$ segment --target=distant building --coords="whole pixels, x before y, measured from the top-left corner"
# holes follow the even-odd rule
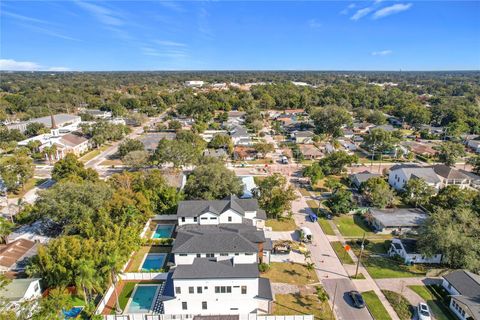
[[[97,119],[111,119],[112,117],[112,112],[110,111],[106,111],[95,109],[85,109],[83,112],[86,114],[90,115]]]
[[[324,155],[322,151],[320,149],[313,145],[305,145],[301,144],[303,145],[299,145],[299,149],[304,158],[304,159],[311,160],[320,159]]]
[[[480,276],[466,270],[457,270],[443,276],[443,280],[442,285],[451,296],[449,307],[458,319],[463,320],[480,320]]]
[[[360,189],[361,185],[365,182],[369,180],[371,178],[377,177],[381,177],[382,175],[380,174],[372,173],[368,171],[363,171],[363,172],[352,174],[349,176],[352,186],[353,186],[357,189]]]
[[[147,133],[136,139],[138,140],[144,144],[146,152],[147,151],[153,153],[156,149],[160,141],[164,139],[167,140],[175,140],[176,138],[176,133],[174,132],[157,132],[153,133]]]
[[[228,158],[228,154],[225,149],[221,148],[217,149],[208,149],[204,150],[203,155],[205,157],[210,157],[218,159],[223,160]]]
[[[79,125],[81,122],[81,117],[76,115],[66,114],[55,114],[54,117],[54,125],[58,128],[61,133],[69,132],[77,130]],[[52,116],[45,116],[47,117],[36,118],[21,122],[8,124],[7,127],[9,129],[17,129],[24,133],[29,123],[38,123],[42,124],[47,128],[52,128]]]
[[[365,214],[365,218],[375,231],[382,234],[403,234],[412,231],[416,231],[419,227],[423,225],[428,216],[428,215],[419,209],[411,208],[378,209],[373,208],[369,208],[368,212]]]
[[[203,86],[204,85],[204,81],[196,80],[192,80],[188,81],[184,81],[186,82],[184,83],[186,87],[198,88]]]
[[[403,239],[393,238],[390,247],[388,251],[389,256],[398,256],[404,259],[404,263],[407,264],[423,263],[432,264],[437,264],[441,263],[442,258],[442,254],[436,254],[432,256],[428,256],[420,253],[417,248],[417,239]]]
[[[315,135],[313,132],[309,131],[295,131],[291,133],[291,136],[295,143],[300,144],[308,144],[313,143],[313,139]]]
[[[468,140],[467,142],[467,146],[474,152],[476,153],[480,153],[480,140]]]

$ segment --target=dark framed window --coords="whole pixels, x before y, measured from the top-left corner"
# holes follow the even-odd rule
[[[194,293],[194,287],[189,287],[189,293],[192,294]]]
[[[185,222],[185,217],[181,217],[181,221],[184,222]]]
[[[207,303],[208,302],[204,301],[202,303],[202,308],[203,310],[207,310]]]
[[[187,310],[187,302],[182,302],[182,310]]]
[[[175,287],[175,293],[177,294],[181,294],[181,287]]]
[[[232,217],[228,217],[228,222],[232,222]]]
[[[202,293],[202,287],[200,286],[198,287],[197,288],[197,293],[200,294]]]
[[[247,286],[241,286],[241,294],[247,294]]]

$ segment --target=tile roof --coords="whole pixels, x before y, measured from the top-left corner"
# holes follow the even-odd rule
[[[13,268],[17,262],[20,262],[21,258],[25,256],[32,249],[36,246],[36,243],[32,241],[24,239],[20,239],[3,246],[0,250],[0,265],[7,268]]]
[[[234,264],[233,259],[217,261],[206,258],[195,258],[191,265],[180,265],[175,268],[172,279],[217,279],[222,278],[226,279],[231,278],[258,278],[259,276],[258,266],[256,263],[250,264]]]

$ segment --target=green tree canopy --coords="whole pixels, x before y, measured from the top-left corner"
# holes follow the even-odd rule
[[[445,142],[443,142],[438,148],[438,157],[440,161],[441,162],[448,166],[454,166],[459,157],[465,156],[465,150],[463,145],[462,144],[449,141]]]
[[[316,130],[317,133],[330,135],[334,137],[338,137],[342,135],[342,126],[347,125],[351,125],[352,121],[352,117],[348,111],[344,108],[336,106],[326,106],[328,107],[318,108],[313,110],[311,117],[314,121]]]
[[[325,201],[326,206],[330,209],[333,214],[344,214],[349,212],[355,208],[355,204],[354,203],[352,194],[350,191],[342,189],[337,189],[332,195],[329,199]]]
[[[373,177],[362,183],[361,189],[363,193],[366,197],[369,202],[375,207],[380,208],[384,208],[393,206],[396,201],[395,193],[386,180],[382,177]]]
[[[56,162],[53,168],[52,173],[52,177],[55,181],[59,181],[63,179],[79,179],[93,181],[98,181],[98,175],[97,171],[91,168],[85,168],[83,163],[72,153],[68,153],[64,158]]]
[[[274,173],[261,181],[258,186],[257,195],[260,207],[266,211],[268,217],[277,219],[282,217],[287,211],[291,210],[291,202],[297,198],[294,189],[291,185],[288,185],[286,177],[278,173]]]
[[[118,149],[118,153],[121,158],[125,157],[129,152],[136,151],[143,151],[145,148],[144,144],[140,141],[135,139],[131,139],[127,138],[119,145]]]

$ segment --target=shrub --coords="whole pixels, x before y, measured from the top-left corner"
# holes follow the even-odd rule
[[[258,266],[259,271],[263,273],[264,272],[268,271],[269,267],[270,268],[269,264],[265,263],[260,263]]]

